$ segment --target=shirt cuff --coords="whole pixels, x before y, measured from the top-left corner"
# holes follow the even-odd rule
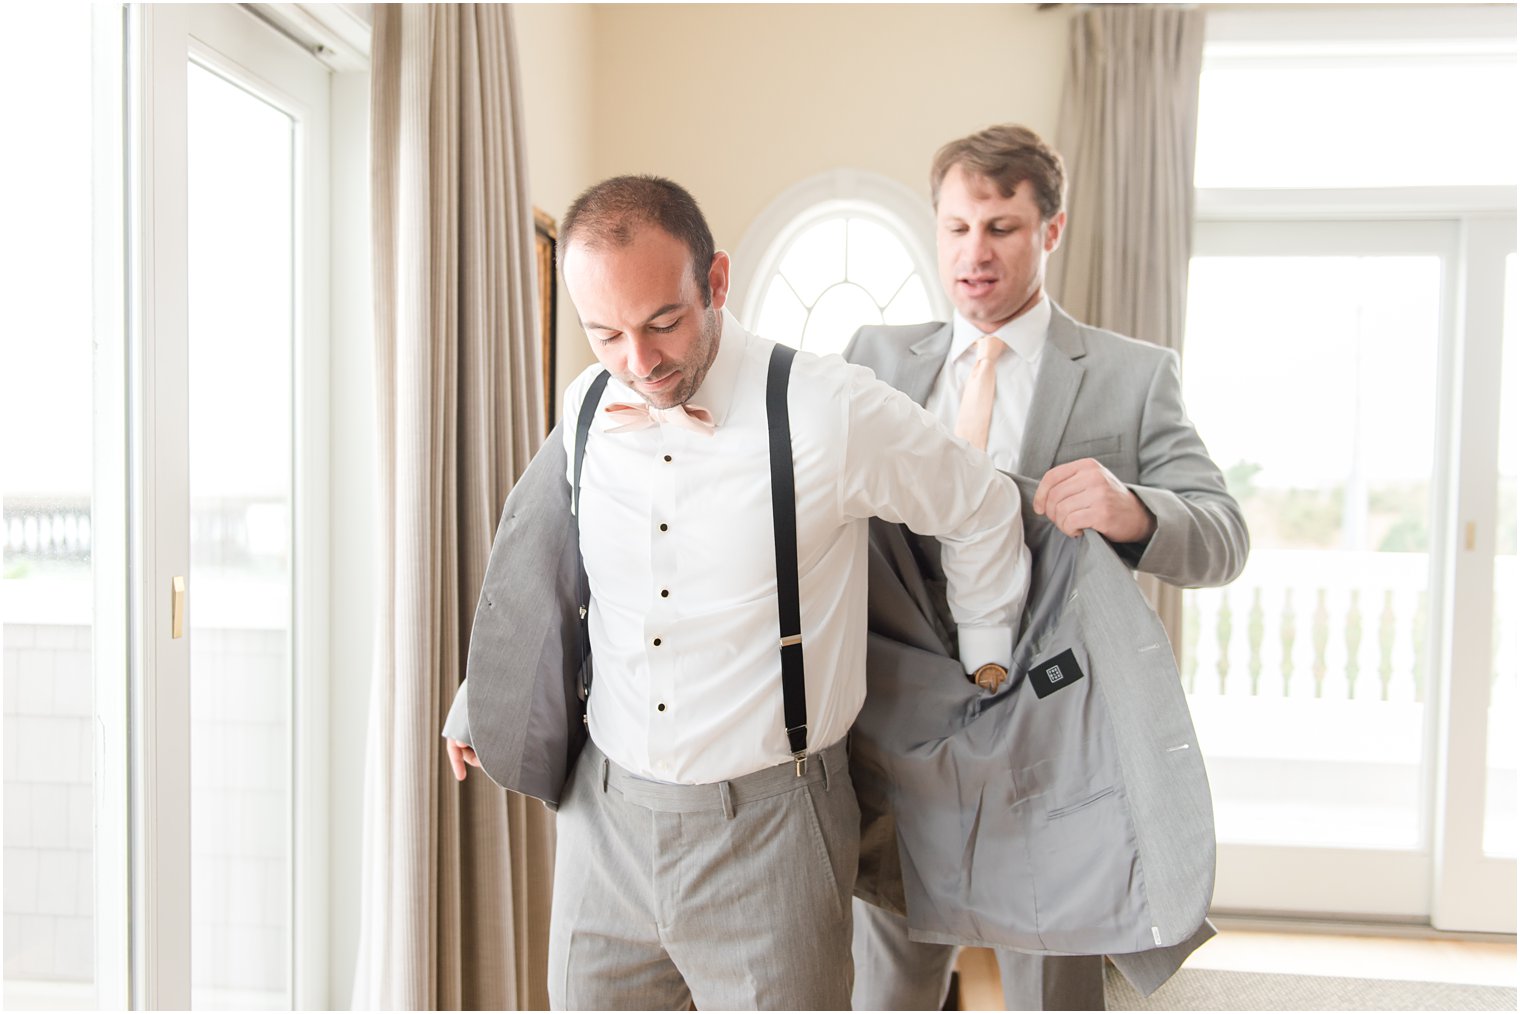
[[[467,679],[460,683],[442,730],[443,737],[462,742],[473,747],[468,718],[468,700]]]
[[[996,663],[1007,669],[1011,664],[1013,644],[1013,629],[1007,626],[984,626],[974,627],[960,626],[958,630],[959,656],[967,673],[971,674],[987,663]]]

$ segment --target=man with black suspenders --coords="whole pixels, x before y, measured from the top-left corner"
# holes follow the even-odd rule
[[[622,176],[591,187],[567,211],[561,230],[562,274],[599,363],[571,384],[562,432],[586,586],[584,632],[596,675],[586,698],[587,741],[576,758],[525,758],[524,765],[569,766],[559,808],[549,987],[555,1008],[847,1009],[851,990],[851,898],[860,820],[845,756],[845,738],[865,694],[867,519],[876,516],[940,538],[962,661],[989,684],[1006,674],[1029,576],[1016,487],[982,455],[955,442],[930,414],[859,367],[787,350],[745,332],[724,309],[730,268],[691,195],[666,179]],[[463,688],[445,730],[457,776],[462,778],[494,715],[466,706]]]

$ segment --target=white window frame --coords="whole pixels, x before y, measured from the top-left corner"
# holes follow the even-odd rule
[[[1442,305],[1434,488],[1449,495],[1433,505],[1430,600],[1441,612],[1432,626],[1428,671],[1438,678],[1426,709],[1428,755],[1436,760],[1427,792],[1427,824],[1435,833],[1427,848],[1411,853],[1317,849],[1311,862],[1300,849],[1222,844],[1216,908],[1427,919],[1437,929],[1514,933],[1515,860],[1485,856],[1482,851],[1493,583],[1497,442],[1505,253],[1514,249],[1516,197],[1512,186],[1353,189],[1203,189],[1196,191],[1197,255],[1228,253],[1230,247],[1270,254],[1270,249],[1247,238],[1252,223],[1295,223],[1333,235],[1340,223],[1448,223],[1452,246],[1446,255],[1446,293],[1457,298]],[[1498,40],[1515,37],[1513,8],[1374,8],[1211,11],[1207,33],[1211,52],[1259,58],[1288,44],[1318,54],[1368,54],[1466,46],[1489,53]],[[1341,899],[1326,911],[1325,898]]]
[[[1515,7],[1504,4],[1369,4],[1364,6],[1278,5],[1267,7],[1211,8],[1205,29],[1207,54],[1236,55],[1258,53],[1264,48],[1276,50],[1290,43],[1296,51],[1309,53],[1354,52],[1370,55],[1390,51],[1401,53],[1426,47],[1448,52],[1454,43],[1492,52],[1495,40],[1514,39],[1516,24]]]
[[[768,285],[792,239],[818,222],[851,214],[863,215],[881,223],[902,240],[915,270],[921,278],[936,320],[950,320],[951,306],[937,279],[933,213],[928,201],[903,184],[882,175],[866,171],[840,168],[813,176],[790,187],[771,202],[749,225],[736,251],[735,261],[738,267],[731,285],[730,302],[744,326],[753,330],[758,322]]]

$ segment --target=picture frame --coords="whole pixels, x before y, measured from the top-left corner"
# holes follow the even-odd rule
[[[553,216],[535,206],[533,210],[537,274],[539,323],[542,360],[542,384],[546,431],[552,428],[557,418],[556,393],[556,369],[557,275],[556,271],[557,223]]]

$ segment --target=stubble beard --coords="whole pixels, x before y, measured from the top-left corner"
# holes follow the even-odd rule
[[[693,349],[692,358],[675,366],[683,373],[681,381],[674,390],[652,396],[640,391],[641,395],[648,404],[657,409],[667,409],[684,404],[697,392],[705,378],[716,356],[722,329],[722,319],[719,311],[710,307],[705,309],[701,343]]]

